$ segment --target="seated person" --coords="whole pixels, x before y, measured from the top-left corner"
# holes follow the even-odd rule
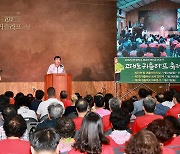
[[[155,135],[150,131],[146,130],[141,130],[143,131],[139,131],[136,135],[135,133],[130,139],[126,146],[125,151],[126,154],[161,154],[161,148],[159,143]]]
[[[59,143],[60,137],[59,135],[55,130],[51,128],[47,128],[47,129],[40,130],[36,132],[33,133],[30,137],[31,150],[32,154],[59,154]]]
[[[14,104],[15,100],[14,102],[14,93],[11,91],[6,91],[4,94],[5,96],[9,98],[10,102],[10,104]]]
[[[92,95],[87,95],[83,98],[88,102],[88,111],[91,111],[92,110],[94,106],[94,102],[93,97]]]
[[[121,106],[121,100],[118,98],[114,97],[110,99],[109,102],[109,107],[111,112],[116,109],[119,109]],[[109,121],[110,117],[110,114],[105,116],[102,118],[102,120],[104,128],[104,132],[109,131],[107,130],[111,130],[112,126],[111,122]]]
[[[109,144],[109,141],[105,136],[103,132],[103,127],[102,123],[101,118],[97,113],[92,112],[88,112],[84,118],[80,129],[78,137],[74,145],[73,144],[73,148],[69,153],[69,154],[94,153],[108,154],[112,154],[114,153],[112,148]]]
[[[155,97],[156,105],[156,107],[154,111],[154,114],[165,116],[165,115],[169,109],[169,107],[162,105],[162,102],[164,102],[164,95],[162,93],[158,93]]]
[[[134,43],[132,45],[132,51],[130,53],[130,57],[136,57],[137,55],[137,45],[138,44]]]
[[[66,107],[73,105],[72,104],[71,100],[69,100],[67,99],[68,95],[68,92],[64,90],[63,89],[60,93],[60,99],[63,103],[66,110]]]
[[[147,47],[145,53],[144,52],[144,57],[154,57],[153,53],[152,52],[150,47]]]
[[[30,109],[35,111],[36,112],[40,103],[42,102],[42,99],[44,95],[44,92],[41,90],[36,90],[35,96],[35,100],[30,103],[30,108],[29,106]]]
[[[176,93],[174,97],[173,98],[173,102],[174,106],[170,109],[168,110],[166,115],[168,116],[168,115],[176,117],[174,118],[179,118],[180,120],[180,93]]]
[[[109,100],[114,97],[113,96],[111,93],[107,93],[107,95],[106,93],[104,97],[105,107],[104,108],[108,110],[110,110],[109,105]]]
[[[72,102],[71,106],[66,107],[64,115],[65,116],[72,118],[78,117],[77,116],[77,111],[75,105],[75,104],[78,99],[78,97],[74,94],[72,95],[71,96],[71,102]]]
[[[4,123],[4,127],[5,133],[7,137],[7,139],[1,140],[0,143],[0,153],[3,154],[11,154],[9,153],[18,154],[30,154],[30,143],[27,141],[20,140],[20,138],[25,132],[27,128],[26,123],[26,122],[21,115],[15,115],[14,117],[10,118],[8,118]]]
[[[136,101],[132,104],[134,104],[134,109],[132,113],[133,114],[137,116],[137,114],[143,111],[143,100],[146,98],[147,94],[147,90],[143,88],[140,88],[138,92],[138,94],[140,98],[140,99]],[[142,113],[143,115],[145,114],[143,113]]]
[[[159,115],[156,115],[153,113],[155,108],[156,104],[154,99],[149,97],[146,97],[143,101],[143,106],[145,114],[145,115],[138,117],[136,119],[132,127],[132,132],[135,133],[136,133],[144,128],[146,128],[147,125],[156,119],[163,119],[163,117]]]
[[[37,130],[47,128],[55,128],[56,124],[58,118],[62,117],[64,109],[62,105],[57,103],[53,103],[49,105],[48,108],[48,119],[44,120],[43,122],[38,124],[37,126]]]
[[[131,99],[129,100],[127,100],[123,101],[123,102],[121,106],[121,108],[127,109],[129,112],[131,116],[130,120],[131,124],[133,123],[136,118],[136,116],[132,114],[132,113],[134,109],[133,100]]]
[[[26,96],[24,96],[20,98],[19,100],[19,104],[20,108],[17,110],[18,114],[22,115],[22,116],[26,121],[26,119],[29,120],[27,119],[32,118],[36,120],[37,120],[37,118],[36,113],[32,110],[29,109],[28,97]]]
[[[155,134],[156,137],[160,143],[162,151],[163,154],[175,154],[175,151],[172,149],[170,149],[164,146],[164,143],[170,139],[171,139],[174,134],[172,125],[168,122],[163,119],[157,119],[155,120],[147,126],[147,130],[148,130]]]
[[[5,122],[6,121],[11,118],[12,118],[17,115],[17,112],[14,106],[12,105],[7,106],[3,111],[2,114],[2,118]],[[0,128],[0,140],[7,139],[7,137],[5,133],[4,127],[2,125]],[[23,136],[20,137],[21,140],[27,140],[28,142],[29,138],[29,137],[27,129],[26,128],[25,134],[24,132]]]
[[[167,55],[165,51],[165,48],[162,46],[161,45],[158,49],[158,50],[160,53],[160,57],[167,57]]]
[[[61,139],[60,140],[59,145],[60,153],[62,153],[70,151],[72,149],[72,145],[73,145],[75,141],[73,137],[74,137],[75,133],[75,125],[72,119],[71,118],[63,117],[57,120],[56,126],[56,130],[59,134]]]
[[[0,126],[3,126],[4,122],[1,115],[2,115],[3,110],[8,106],[10,102],[8,101],[10,101],[9,98],[8,98],[4,95],[0,95]]]
[[[167,116],[163,119],[166,121],[167,121],[172,124],[174,132],[174,134],[172,138],[164,143],[165,146],[172,148],[176,150],[179,149],[180,152],[180,123],[178,119],[172,116]]]
[[[173,127],[175,137],[176,136],[180,136],[180,121],[176,118],[173,116],[166,116],[165,115],[164,120],[170,122],[171,123]]]
[[[162,105],[166,106],[170,108],[171,108],[175,105],[173,101],[173,93],[170,91],[165,91],[164,94],[164,102],[162,102]]]
[[[63,106],[64,109],[64,104],[56,98],[56,92],[55,88],[51,87],[50,86],[47,90],[48,99],[40,103],[37,110],[37,115],[38,119],[40,119],[41,122],[41,118],[42,120],[44,116],[45,118],[48,114],[48,106],[53,103],[57,103]],[[64,114],[64,111],[63,112]]]
[[[73,119],[73,120],[75,124],[75,130],[79,130],[80,129],[83,118],[86,114],[88,111],[88,103],[84,98],[83,100],[82,98],[78,100],[75,104],[76,109],[78,114],[78,117]]]
[[[107,137],[110,139],[110,144],[113,148],[119,145],[123,145],[125,142],[129,140],[131,136],[130,131],[128,127],[128,125],[130,122],[130,115],[128,111],[129,110],[127,110],[123,108],[118,108],[120,109],[116,109],[111,112],[110,117],[110,121],[113,127],[111,134]]]
[[[94,112],[98,113],[101,117],[102,117],[106,115],[110,115],[110,111],[106,109],[104,109],[104,97],[102,95],[98,94],[94,96],[95,110]]]

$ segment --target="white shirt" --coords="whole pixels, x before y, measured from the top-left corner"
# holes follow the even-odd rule
[[[64,109],[64,104],[62,102],[55,98],[49,98],[49,99],[40,103],[37,110],[37,114],[41,115],[40,118],[41,118],[46,115],[48,114],[48,106],[53,103],[58,103],[62,105]],[[64,114],[64,111],[63,112]]]
[[[164,106],[168,106],[166,107],[172,108],[175,104],[171,101],[166,101],[161,104]]]
[[[58,73],[65,73],[65,70],[63,65],[61,63],[60,66],[56,67],[55,64],[51,64],[48,69],[47,74]]]
[[[37,120],[37,118],[36,114],[32,109],[31,111],[28,107],[24,106],[22,106],[18,109],[17,113],[18,111],[18,114],[22,115],[23,118],[33,118]]]

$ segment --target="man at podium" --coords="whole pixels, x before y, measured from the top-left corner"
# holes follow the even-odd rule
[[[48,69],[47,74],[58,73],[65,73],[65,71],[64,67],[61,63],[61,57],[59,56],[55,56],[54,59],[54,64],[51,64]]]

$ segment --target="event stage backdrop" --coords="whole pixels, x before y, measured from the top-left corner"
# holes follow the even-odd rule
[[[116,37],[115,39],[116,33],[116,2],[100,0],[0,0],[0,68],[2,71],[0,74],[2,82],[9,81],[15,82],[16,81],[22,81],[33,82],[43,81],[43,78],[46,73],[49,66],[53,61],[53,57],[59,54],[62,58],[62,62],[67,72],[73,75],[73,80],[78,81],[102,81],[113,80],[114,72],[114,66],[113,59],[116,55]]]

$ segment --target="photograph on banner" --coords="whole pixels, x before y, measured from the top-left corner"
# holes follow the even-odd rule
[[[135,0],[128,0],[128,2],[125,0],[117,0],[117,57],[142,57],[149,58],[156,57],[180,57],[180,8],[179,3],[173,2],[168,0],[162,4],[160,1],[161,0],[148,3],[147,1]],[[167,8],[168,5],[172,5],[175,7],[167,10]]]

